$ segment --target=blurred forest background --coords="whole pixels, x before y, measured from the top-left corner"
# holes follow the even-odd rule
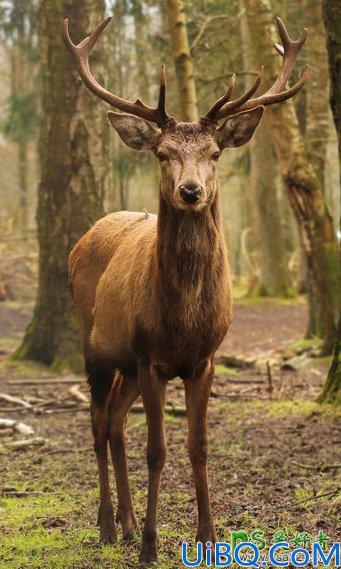
[[[280,15],[293,38],[306,26],[310,32],[293,74],[296,81],[308,61],[311,71],[307,85],[293,100],[269,109],[250,146],[225,154],[220,165],[220,173],[226,238],[231,255],[235,296],[293,298],[303,294],[309,307],[305,337],[321,339],[321,354],[331,354],[335,342],[340,300],[339,277],[340,201],[338,137],[331,108],[327,40],[329,34],[330,57],[339,47],[336,39],[340,24],[337,2],[325,0],[323,12],[321,0],[288,1],[278,0],[190,0],[184,4],[179,0],[118,0],[106,3],[102,0],[2,0],[1,5],[0,98],[0,293],[2,302],[18,301],[35,306],[31,322],[14,358],[39,361],[56,369],[80,370],[78,336],[67,291],[67,254],[78,239],[103,213],[123,209],[157,211],[158,166],[152,155],[132,153],[110,132],[104,105],[86,91],[76,72],[74,62],[61,40],[62,20],[68,16],[73,39],[80,42],[107,13],[114,17],[91,60],[95,76],[113,92],[131,99],[139,97],[148,102],[155,100],[161,62],[168,66],[168,106],[171,113],[184,120],[196,120],[225,89],[231,73],[235,71],[240,92],[252,82],[262,63],[265,67],[263,89],[277,73],[281,61],[272,46],[276,40],[275,15]]]
[[[250,87],[262,64],[265,70],[260,93],[276,78],[282,59],[272,47],[278,38],[274,16],[280,15],[293,39],[307,26],[308,39],[297,60],[291,83],[297,82],[308,62],[309,81],[293,99],[266,109],[265,116],[250,145],[224,153],[219,164],[225,232],[232,266],[235,303],[233,323],[215,358],[215,381],[209,405],[209,459],[213,505],[218,538],[229,541],[229,530],[264,528],[267,540],[282,529],[289,539],[326,533],[330,545],[336,538],[340,497],[339,406],[328,404],[341,400],[340,327],[340,264],[341,0],[97,0],[0,0],[0,507],[0,567],[15,569],[34,567],[85,569],[92,567],[127,569],[138,566],[138,544],[99,545],[96,519],[98,500],[97,478],[89,416],[89,399],[79,347],[79,335],[68,290],[67,256],[78,239],[103,214],[121,209],[158,211],[158,164],[153,155],[134,152],[122,145],[108,123],[106,106],[84,88],[72,57],[62,40],[62,20],[68,16],[72,41],[82,41],[108,13],[114,17],[91,54],[91,69],[100,83],[121,96],[155,105],[161,62],[167,65],[169,113],[179,119],[196,120],[223,94],[233,71],[237,76],[235,97]],[[168,387],[165,415],[169,458],[163,477],[159,518],[161,547],[160,569],[178,569],[182,540],[194,538],[196,513],[186,448],[186,420],[182,385],[175,379]],[[127,419],[127,446],[135,509],[139,523],[145,514],[147,472],[143,450],[146,442],[146,425],[140,401]]]

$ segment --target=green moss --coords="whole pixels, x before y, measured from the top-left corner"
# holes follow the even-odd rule
[[[330,418],[341,417],[341,410],[337,408],[334,408],[329,405],[320,405],[316,402],[303,399],[298,399],[293,401],[289,400],[273,401],[274,402],[264,401],[256,401],[252,403],[253,408],[266,413],[271,417],[275,417],[300,416],[310,416],[313,414],[318,414]]]
[[[239,372],[238,371],[236,368],[229,367],[222,364],[215,364],[215,373],[216,375],[220,375],[237,376]]]
[[[12,356],[0,362],[0,373],[5,374],[9,372],[12,378],[19,377],[30,378],[45,377],[53,375],[50,368],[36,362],[25,360],[18,360],[13,356]]]
[[[291,349],[296,352],[301,351],[313,349],[319,349],[321,346],[321,339],[315,336],[311,338],[302,338],[290,344],[289,349]]]
[[[70,372],[77,374],[82,374],[84,371],[84,361],[81,353],[76,349],[68,351],[67,355],[61,356],[56,357],[51,368],[55,373]]]

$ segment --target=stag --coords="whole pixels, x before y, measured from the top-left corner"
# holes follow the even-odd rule
[[[91,35],[76,45],[70,39],[67,19],[64,23],[64,39],[75,58],[79,75],[86,87],[98,97],[121,112],[108,112],[109,121],[124,143],[135,150],[153,152],[160,164],[159,215],[124,211],[108,215],[97,222],[79,241],[70,254],[69,269],[72,294],[80,323],[87,378],[90,386],[92,427],[99,474],[100,499],[98,517],[101,540],[114,543],[117,538],[115,523],[120,521],[124,540],[131,539],[137,526],[128,480],[125,447],[125,421],[133,402],[141,394],[146,415],[148,431],[146,453],[148,469],[148,490],[147,509],[140,552],[140,561],[149,563],[157,560],[157,505],[161,476],[166,457],[164,410],[167,382],[176,376],[183,379],[188,422],[188,450],[193,472],[198,508],[197,541],[215,543],[215,533],[211,510],[207,474],[207,407],[214,376],[213,357],[228,329],[232,313],[230,273],[222,226],[217,163],[223,149],[241,146],[249,141],[261,119],[265,107],[291,98],[300,90],[307,78],[307,67],[299,81],[290,88],[286,87],[296,58],[306,39],[307,31],[303,31],[297,41],[291,40],[281,20],[276,19],[282,43],[274,45],[283,59],[281,70],[272,86],[262,95],[252,98],[261,81],[261,73],[245,94],[231,101],[235,78],[233,74],[227,91],[197,123],[179,122],[168,114],[165,105],[165,72],[162,66],[157,108],[150,108],[140,100],[130,102],[108,91],[97,82],[89,69],[89,53],[111,19],[107,17]],[[111,452],[117,487],[117,512],[115,521],[108,477],[108,444]]]

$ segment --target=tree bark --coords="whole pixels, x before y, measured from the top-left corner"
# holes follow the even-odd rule
[[[325,86],[328,85],[328,66],[327,55],[325,45],[325,33],[322,18],[322,9],[321,0],[309,0],[306,13],[306,23],[310,35],[313,39],[310,44],[309,49],[309,55],[312,62],[309,74],[309,87],[307,90],[307,106],[306,137],[306,144],[309,160],[313,165],[320,185],[324,190],[325,184],[325,172],[326,156],[329,133],[328,91]]]
[[[40,136],[40,155],[41,177],[38,189],[38,204],[37,217],[40,254],[39,259],[39,288],[34,313],[21,346],[15,354],[16,358],[33,360],[59,368],[80,369],[80,362],[78,332],[68,291],[68,277],[67,260],[70,250],[79,238],[103,213],[103,201],[107,180],[107,169],[106,156],[108,128],[106,118],[95,97],[87,93],[78,76],[73,58],[63,43],[61,36],[61,23],[65,17],[69,18],[72,37],[77,42],[84,38],[104,16],[104,0],[43,0],[40,9],[39,37],[40,45],[42,81],[42,109],[43,117]],[[92,64],[96,76],[101,78],[100,68],[105,51],[102,44],[101,49],[93,51]]]
[[[259,244],[259,255],[260,267],[259,282],[257,287],[259,295],[270,296],[289,296],[289,273],[285,251],[277,197],[277,171],[270,130],[265,117],[252,142],[251,151],[251,190],[254,194],[254,202],[256,213],[256,221]]]
[[[319,398],[319,402],[328,402],[337,404],[341,404],[341,335],[341,317],[340,317],[337,336],[336,335],[333,357],[331,366],[325,383],[321,394]]]
[[[266,115],[258,128],[251,142],[250,163],[250,183],[255,215],[255,224],[257,247],[259,251],[259,279],[256,289],[259,294],[265,296],[289,296],[289,271],[286,256],[277,195],[277,172],[275,152]],[[253,56],[247,19],[244,15],[241,21],[241,32],[243,44],[243,56],[246,69],[253,69],[257,66]]]
[[[177,79],[180,98],[180,104],[183,121],[193,122],[198,119],[197,100],[194,76],[194,69],[189,47],[184,6],[182,0],[167,0],[169,28],[172,47],[172,53],[175,65]]]
[[[135,36],[136,66],[137,64],[137,83],[139,87],[139,97],[144,101],[148,101],[149,95],[149,91],[148,70],[146,54],[146,15],[144,14],[143,7],[141,0],[132,0],[132,11],[134,20]]]
[[[317,301],[319,329],[323,340],[325,353],[330,353],[333,347],[340,302],[338,288],[340,280],[337,245],[331,217],[327,209],[321,185],[308,158],[292,100],[268,108],[269,123],[274,140],[281,170],[289,201],[294,212],[306,258],[310,281],[315,291]],[[253,44],[258,57],[265,63],[265,68],[271,77],[278,76],[279,62],[272,46],[277,40],[274,28],[274,20],[269,0],[244,0]]]
[[[338,138],[340,173],[341,175],[341,59],[340,55],[341,51],[341,6],[339,0],[323,0],[323,17],[327,35],[327,46],[329,63],[330,85],[330,104],[337,133]],[[333,358],[332,362],[325,385],[319,399],[320,402],[326,402],[341,403],[341,361],[340,357],[341,347],[341,313],[340,315],[338,332],[336,337]]]
[[[19,202],[19,211],[20,227],[22,231],[24,237],[26,237],[28,232],[28,155],[28,146],[27,141],[25,137],[19,139],[17,144],[18,148],[19,174],[19,189],[20,193]]]
[[[341,55],[341,5],[339,0],[323,0],[323,17],[327,35],[327,46],[329,63],[330,85],[330,104],[337,133],[338,139],[340,171],[341,176]]]

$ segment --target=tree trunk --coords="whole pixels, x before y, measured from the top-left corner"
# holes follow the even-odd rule
[[[341,66],[340,62],[341,44],[341,3],[337,0],[323,0],[323,17],[327,35],[327,46],[329,63],[330,85],[330,103],[338,138],[340,173],[341,175]],[[341,314],[336,338],[332,363],[327,379],[320,397],[318,401],[325,402],[341,403],[341,361],[340,357],[341,347]]]
[[[18,149],[19,171],[19,189],[20,193],[19,202],[19,210],[20,227],[24,237],[27,236],[28,228],[28,155],[27,141],[25,137],[18,140]]]
[[[333,347],[340,302],[338,288],[340,280],[337,245],[331,217],[327,209],[321,186],[307,155],[292,100],[270,107],[268,111],[269,123],[274,140],[281,170],[289,201],[294,212],[307,262],[309,277],[316,293],[318,311],[317,318],[324,344],[324,353],[330,353]],[[274,20],[269,0],[244,0],[247,11],[253,45],[258,56],[264,62],[267,73],[272,77],[277,76],[279,65],[278,56],[273,55],[273,45],[276,40],[274,26]]]
[[[312,63],[309,74],[309,87],[307,91],[307,108],[306,139],[306,144],[309,160],[313,165],[320,185],[324,190],[325,182],[325,169],[327,146],[329,134],[328,90],[325,88],[328,84],[328,65],[325,44],[325,32],[322,19],[322,9],[321,0],[309,0],[306,13],[307,20],[306,24],[310,35],[314,40],[310,42],[309,51],[309,55]]]
[[[341,65],[340,61],[341,45],[341,5],[339,0],[323,0],[323,17],[327,35],[327,45],[329,64],[330,86],[330,104],[337,133],[338,139],[340,171],[341,176]]]
[[[177,79],[180,98],[180,103],[182,116],[182,120],[190,122],[195,122],[198,118],[197,101],[194,74],[194,69],[189,47],[184,7],[182,0],[167,0],[169,28],[171,40],[173,57],[175,65]]]
[[[277,198],[277,171],[270,130],[265,116],[252,142],[251,151],[251,189],[254,193],[256,214],[257,233],[259,241],[260,269],[258,288],[258,293],[267,296],[289,296],[289,273],[285,251]]]
[[[255,225],[257,246],[259,250],[259,263],[260,269],[257,287],[258,294],[266,296],[289,296],[289,271],[286,256],[277,195],[277,170],[274,149],[267,117],[265,115],[252,140],[250,156],[250,183],[255,215]],[[245,69],[252,69],[257,66],[253,56],[247,19],[243,17],[241,21],[241,32],[243,44],[243,56],[245,64]]]
[[[39,33],[42,81],[42,109],[43,117],[40,136],[40,156],[41,178],[38,190],[38,203],[37,218],[40,253],[39,260],[39,287],[34,313],[22,344],[14,357],[33,360],[59,368],[80,369],[78,332],[68,291],[68,277],[67,260],[70,250],[79,238],[103,213],[103,201],[107,180],[106,148],[108,128],[106,118],[95,97],[87,93],[78,76],[73,58],[63,43],[61,36],[61,23],[65,17],[69,18],[72,37],[77,42],[88,34],[104,16],[104,0],[43,0],[41,5]],[[102,81],[99,65],[104,52],[102,44],[101,50],[95,50],[92,60],[95,75]]]
[[[319,402],[329,402],[339,404],[341,404],[341,317],[340,317],[337,336],[336,337],[333,356],[332,363],[328,375],[327,379],[325,383],[321,394],[319,398]]]
[[[139,87],[139,96],[143,101],[148,102],[149,94],[148,68],[146,54],[146,17],[143,11],[142,0],[132,0],[132,11],[134,20],[135,36],[136,66],[137,64],[137,83]]]

